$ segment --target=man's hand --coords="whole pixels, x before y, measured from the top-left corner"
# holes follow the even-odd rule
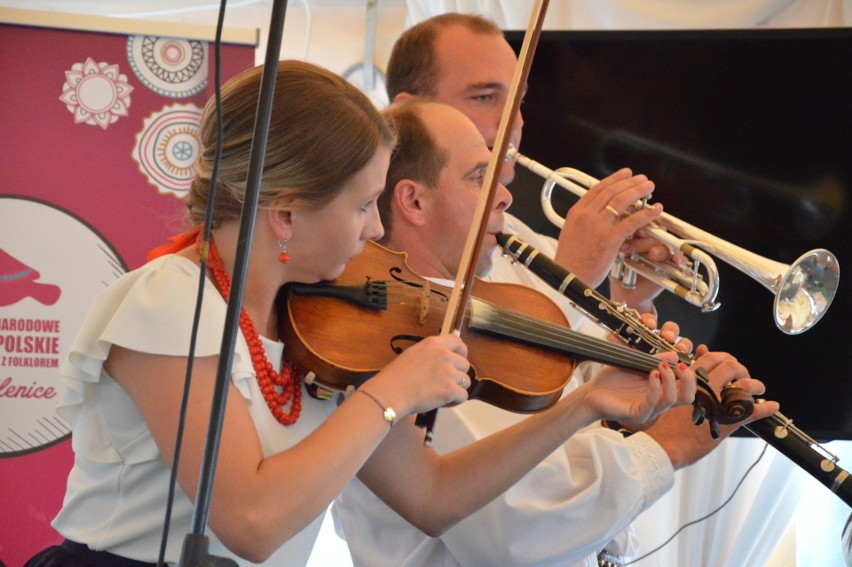
[[[626,240],[661,214],[662,207],[659,203],[631,214],[624,215],[635,202],[651,195],[655,185],[643,175],[633,175],[629,169],[622,169],[597,183],[569,210],[564,227],[561,231],[555,260],[575,274],[588,286],[597,287],[602,283],[619,251],[624,249]],[[653,247],[653,244],[628,243],[626,250],[635,245]]]
[[[609,277],[610,299],[617,303],[623,303],[641,313],[654,313],[653,300],[663,291],[663,287],[654,282],[643,277],[639,276],[633,289],[625,288],[620,281],[612,277]],[[620,251],[626,254],[642,254],[649,260],[656,263],[669,261],[679,265],[684,265],[688,260],[680,253],[674,253],[664,244],[648,234],[645,230],[641,229],[622,244]]]
[[[675,469],[682,468],[697,461],[717,447],[721,441],[744,424],[768,417],[779,410],[778,402],[768,401],[756,405],[753,414],[747,419],[737,424],[719,426],[720,437],[716,441],[711,436],[708,422],[696,427],[692,422],[692,407],[688,406],[675,408],[664,412],[646,433],[659,443],[668,455]],[[750,377],[747,369],[728,353],[710,352],[702,344],[697,350],[698,357],[694,364],[707,370],[713,390],[718,394],[725,385],[735,380],[737,386],[745,389],[753,395],[762,395],[765,389],[762,382]]]

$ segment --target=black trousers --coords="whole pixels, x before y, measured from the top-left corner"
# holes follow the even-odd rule
[[[77,543],[66,539],[61,545],[46,548],[34,556],[26,563],[24,567],[156,567],[156,563],[148,563],[126,558],[104,551],[94,551],[84,544]]]

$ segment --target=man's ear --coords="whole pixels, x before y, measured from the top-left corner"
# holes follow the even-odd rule
[[[425,225],[427,221],[426,217],[429,205],[429,190],[424,184],[408,179],[402,179],[393,187],[393,204],[394,214],[400,216],[402,220],[414,226],[419,227]]]
[[[416,95],[402,91],[404,92],[397,93],[392,102],[393,103],[398,103],[415,98]]]

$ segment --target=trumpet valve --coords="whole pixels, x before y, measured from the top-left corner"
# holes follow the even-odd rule
[[[610,271],[610,276],[617,281],[619,281],[625,289],[635,289],[637,281],[637,272],[624,264],[624,254],[619,254]]]

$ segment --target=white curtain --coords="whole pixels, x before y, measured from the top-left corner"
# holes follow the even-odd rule
[[[789,460],[770,447],[746,478],[733,498],[717,513],[706,520],[684,528],[674,540],[659,551],[636,563],[637,567],[684,565],[722,567],[765,566],[795,512],[805,489],[804,473]],[[706,516],[715,510],[733,493],[751,465],[757,460],[765,446],[763,441],[746,438],[733,438],[727,440],[713,453],[698,463],[676,473],[675,487],[669,493],[636,519],[634,527],[640,540],[640,554],[646,554],[662,544],[682,526]],[[792,559],[788,565],[797,565]]]

